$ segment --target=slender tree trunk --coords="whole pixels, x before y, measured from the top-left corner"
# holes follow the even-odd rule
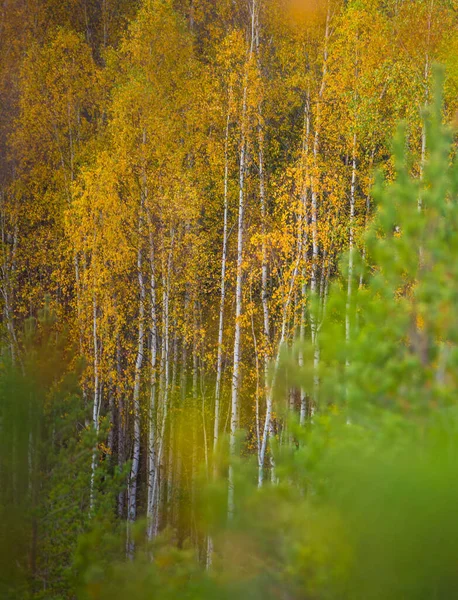
[[[174,419],[170,417],[169,422],[168,442],[167,463],[167,483],[166,506],[166,520],[167,526],[170,526],[173,515],[174,495],[174,435],[175,437]],[[173,395],[171,395],[170,401],[172,410]]]
[[[253,342],[255,362],[256,377],[255,408],[256,439],[257,456],[259,461],[261,446],[260,419],[260,404],[259,402],[261,394],[260,358],[259,353],[254,318],[253,310],[251,310],[251,326]],[[251,288],[251,281],[250,283],[250,301],[253,306],[253,298]]]
[[[137,257],[137,271],[139,290],[139,313],[137,347],[137,354],[135,366],[134,388],[133,395],[133,448],[132,461],[128,491],[128,523],[127,554],[130,559],[133,559],[135,547],[131,532],[132,524],[136,521],[137,507],[137,481],[140,458],[141,426],[140,417],[140,399],[141,371],[143,362],[144,346],[144,324],[145,302],[145,287],[143,275],[141,237],[140,235]],[[141,235],[142,227],[142,213],[139,222],[139,232]],[[143,211],[143,203],[140,211]]]
[[[224,194],[223,241],[221,265],[220,307],[219,312],[218,340],[217,363],[214,416],[213,449],[215,454],[219,437],[220,405],[222,370],[223,348],[224,322],[224,314],[226,290],[227,247],[228,237],[228,153],[230,114],[230,108],[228,108],[225,136],[225,154],[224,177]],[[215,469],[217,464],[214,464]]]
[[[356,173],[356,132],[353,138],[352,165],[352,169],[350,193],[350,208],[349,231],[349,258],[347,280],[347,299],[346,306],[345,329],[345,336],[347,347],[346,367],[349,368],[349,358],[348,354],[350,341],[352,332],[351,329],[351,312],[352,304],[353,282],[354,260],[354,230],[355,208]]]
[[[195,517],[196,482],[197,464],[197,444],[198,436],[197,427],[199,419],[198,399],[199,395],[198,385],[199,377],[199,370],[198,349],[199,341],[198,337],[197,300],[194,298],[193,307],[193,336],[192,359],[192,384],[191,439],[191,462],[190,475],[191,497],[191,539],[197,548],[198,536]]]
[[[179,380],[180,384],[180,391],[179,395],[180,401],[179,409],[177,412],[177,438],[182,442],[184,434],[185,403],[187,391],[187,364],[188,360],[187,356],[188,348],[186,332],[186,326],[189,303],[189,294],[186,287],[184,295],[183,310],[183,332],[181,342],[181,357],[180,361],[181,365],[180,376]],[[183,486],[183,443],[177,447],[176,458],[176,465],[175,484],[181,489]],[[177,511],[180,518],[183,506],[180,496],[177,502]]]
[[[94,291],[93,304],[93,338],[94,360],[93,366],[94,368],[94,396],[92,416],[92,421],[93,427],[96,437],[95,444],[92,455],[90,493],[90,512],[92,513],[94,506],[94,496],[95,476],[97,464],[97,450],[99,426],[100,396],[99,371],[99,352],[97,326],[97,305]]]
[[[239,201],[238,212],[237,245],[236,285],[235,296],[235,322],[231,395],[230,437],[229,444],[230,456],[228,474],[228,518],[231,519],[234,513],[234,476],[232,460],[236,452],[236,435],[238,427],[239,405],[240,371],[241,341],[241,323],[243,292],[242,288],[243,276],[244,232],[245,187],[246,134],[247,97],[248,91],[248,72],[246,72],[243,93],[241,127],[240,157],[239,166]],[[256,2],[253,0],[251,6],[251,40],[248,60],[249,62],[253,54],[255,35],[256,11]]]
[[[261,122],[258,126],[259,160],[259,187],[261,211],[262,242],[261,255],[261,295],[263,314],[263,324],[266,348],[265,359],[265,374],[267,378],[267,370],[270,353],[270,318],[268,298],[268,274],[267,245],[266,241],[267,233],[266,223],[267,213],[265,190],[264,161],[264,140]],[[265,384],[267,385],[267,379]]]
[[[157,309],[156,278],[155,257],[153,233],[150,231],[150,294],[151,312],[150,316],[151,320],[151,361],[150,366],[151,370],[150,381],[150,396],[148,420],[148,481],[147,518],[147,537],[151,540],[153,536],[154,520],[154,483],[157,469],[156,458],[156,420],[157,364],[158,342]]]
[[[229,134],[231,107],[231,92],[229,89],[228,100],[228,106],[226,122],[224,149],[224,184],[223,195],[224,199],[223,216],[223,238],[221,266],[220,305],[219,314],[217,364],[214,413],[213,442],[213,477],[216,477],[217,469],[216,458],[216,454],[219,438],[220,414],[221,391],[223,356],[224,315],[226,288],[227,249],[228,243],[228,193],[229,171]],[[213,540],[210,534],[207,538],[206,565],[207,569],[211,568],[213,556]]]
[[[310,93],[307,94],[304,111],[304,129],[302,153],[302,194],[301,213],[303,230],[302,261],[303,262],[302,271],[301,302],[300,313],[300,329],[299,333],[300,339],[300,346],[298,360],[299,368],[302,369],[304,364],[303,346],[305,343],[306,319],[307,291],[307,264],[308,238],[308,223],[307,216],[309,191],[307,162],[309,149],[310,125]],[[307,394],[305,388],[301,386],[300,393],[300,424],[304,425],[307,414]]]
[[[175,405],[176,401],[176,386],[178,359],[178,342],[177,323],[175,318],[173,322],[173,346],[172,369],[171,380],[170,403],[169,413],[172,413],[169,422],[169,441],[168,456],[167,479],[167,525],[170,526],[173,521],[176,496],[175,491],[175,444],[177,428]]]
[[[242,135],[240,151],[239,180],[238,234],[237,241],[237,257],[235,301],[236,308],[235,313],[235,323],[231,399],[230,440],[230,455],[231,459],[235,456],[236,448],[236,434],[238,427],[240,372],[241,334],[242,296],[244,233],[244,220],[245,200],[244,196],[245,160],[246,147],[245,130],[245,123],[247,87],[247,83],[245,83],[242,114]],[[233,516],[234,510],[234,491],[233,466],[231,461],[229,465],[228,482],[228,515],[230,519]]]
[[[2,249],[3,258],[2,263],[2,280],[1,291],[4,302],[4,319],[6,324],[8,335],[11,360],[13,367],[16,363],[17,357],[23,369],[18,350],[19,350],[14,323],[13,300],[13,288],[12,277],[15,270],[16,254],[18,234],[18,227],[15,223],[12,234],[6,233],[6,216],[3,208],[4,200],[4,193],[1,194],[1,203],[2,207],[1,214],[1,227]]]
[[[258,484],[262,486],[267,437],[271,435],[272,397],[272,388],[269,384],[269,375],[268,371],[271,354],[270,312],[268,298],[268,282],[269,270],[267,252],[267,229],[266,225],[267,217],[267,211],[265,191],[264,158],[264,139],[261,121],[258,126],[258,137],[259,151],[258,155],[259,165],[259,187],[261,210],[262,243],[261,254],[261,296],[263,315],[264,342],[265,346],[264,359],[264,385],[266,404],[266,415],[264,432],[261,442],[259,456],[259,465]],[[259,112],[259,118],[262,119],[260,107]]]
[[[307,308],[307,269],[308,247],[308,229],[309,225],[307,216],[309,192],[309,177],[307,161],[308,159],[310,136],[310,92],[307,93],[304,110],[304,136],[302,148],[302,196],[301,211],[303,235],[302,248],[302,276],[300,317],[299,334],[300,344],[298,361],[300,370],[304,365],[304,359],[303,346],[305,343],[305,333]],[[299,417],[301,425],[304,425],[307,414],[307,393],[304,387],[301,387],[300,394],[300,412]],[[316,203],[315,205],[315,215],[316,213]]]
[[[120,470],[124,468],[125,464],[125,442],[126,420],[124,397],[121,388],[121,345],[119,333],[118,333],[116,342],[117,346],[116,351],[117,389],[116,393],[118,402],[118,439],[117,443],[118,449],[118,466]],[[124,518],[125,490],[120,490],[118,497],[118,514],[119,518]]]
[[[163,464],[165,437],[169,405],[170,377],[170,359],[169,355],[170,335],[170,316],[169,312],[170,304],[170,283],[173,247],[173,230],[171,231],[170,246],[167,262],[163,270],[163,279],[162,318],[162,371],[160,396],[161,402],[161,423],[159,434],[157,456],[157,462],[154,477],[152,496],[153,506],[152,513],[154,522],[153,525],[152,535],[156,536],[159,530],[160,510],[160,484],[163,479],[163,473],[160,471],[165,469]]]
[[[321,115],[321,103],[326,83],[328,52],[328,46],[330,27],[330,6],[328,3],[328,11],[326,21],[325,35],[323,55],[322,79],[318,97],[315,125],[315,132],[313,148],[313,174],[311,178],[311,218],[312,240],[312,260],[310,289],[312,298],[316,298],[317,288],[317,270],[319,249],[318,246],[318,184],[318,159],[320,139]],[[312,310],[310,314],[311,332],[312,342],[314,349],[314,379],[313,400],[311,403],[311,415],[312,417],[318,400],[319,378],[318,370],[319,370],[320,353],[318,339],[318,326],[317,319]]]

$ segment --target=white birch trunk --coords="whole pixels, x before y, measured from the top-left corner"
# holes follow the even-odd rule
[[[227,247],[228,237],[228,177],[229,173],[228,154],[230,115],[230,104],[229,104],[226,122],[224,153],[224,197],[223,220],[223,239],[221,267],[220,302],[219,317],[217,351],[217,368],[215,394],[213,437],[213,477],[216,477],[217,467],[215,458],[219,439],[220,405],[222,374],[223,345],[224,325],[224,314],[226,290]],[[212,536],[208,536],[207,540],[206,563],[207,570],[212,566],[213,544]],[[229,103],[230,103],[230,93],[229,95]]]
[[[140,457],[141,426],[140,419],[140,399],[141,371],[143,362],[144,346],[144,324],[145,302],[145,287],[143,273],[141,239],[139,239],[139,248],[137,254],[137,271],[139,290],[139,314],[137,348],[137,354],[135,368],[133,399],[133,447],[132,462],[128,490],[128,512],[127,545],[127,555],[132,560],[135,548],[131,533],[132,524],[135,522],[137,511],[137,480],[139,467]],[[139,231],[141,234],[142,224],[142,215],[140,215]]]
[[[310,125],[310,97],[308,92],[305,103],[304,118],[304,139],[302,151],[303,156],[302,173],[303,171],[302,212],[303,242],[303,247],[302,262],[303,260],[302,274],[303,282],[301,288],[301,300],[300,325],[300,346],[298,358],[299,369],[302,369],[304,365],[304,358],[302,346],[305,342],[306,318],[307,287],[306,280],[306,267],[308,240],[307,206],[308,196],[308,186],[307,175],[304,162],[307,158],[309,147]],[[305,389],[301,386],[300,393],[300,424],[304,425],[307,415],[307,394]]]
[[[236,434],[238,427],[239,401],[240,372],[241,336],[241,321],[243,292],[242,288],[243,276],[244,230],[245,190],[246,130],[247,97],[248,91],[248,74],[246,71],[243,93],[241,127],[240,159],[239,170],[239,195],[237,241],[237,256],[235,302],[235,328],[234,335],[233,368],[231,392],[230,436],[229,445],[230,456],[228,474],[228,518],[231,519],[234,513],[234,477],[232,459],[235,455],[236,449]],[[248,60],[252,57],[254,47],[256,15],[256,2],[253,0],[251,6],[251,39]]]
[[[228,234],[228,146],[229,138],[230,108],[228,108],[225,136],[225,155],[224,178],[223,241],[221,267],[220,308],[219,313],[218,340],[217,363],[214,416],[213,447],[214,453],[217,447],[219,436],[220,406],[222,371],[223,345],[224,323],[224,313],[226,289],[227,248]]]
[[[165,435],[169,405],[170,373],[169,347],[170,339],[169,315],[170,285],[171,266],[173,247],[173,230],[171,236],[171,245],[166,267],[163,273],[162,323],[162,372],[160,393],[161,411],[161,422],[159,432],[156,465],[154,476],[152,494],[152,504],[151,513],[153,522],[152,527],[152,538],[158,534],[159,529],[160,511],[159,513],[160,493],[159,487],[162,479],[160,470],[163,466]]]
[[[118,403],[118,429],[117,433],[118,453],[118,465],[119,469],[123,469],[125,464],[125,423],[126,417],[125,412],[124,399],[121,390],[121,348],[119,334],[117,336],[116,362],[117,378],[117,392],[116,392]],[[125,490],[120,490],[118,497],[118,514],[119,518],[123,518],[124,514]]]
[[[311,206],[312,252],[311,285],[310,286],[311,296],[316,298],[317,286],[317,268],[319,248],[318,247],[318,198],[317,181],[318,157],[320,138],[320,130],[321,102],[325,88],[326,83],[328,52],[328,48],[330,17],[330,7],[328,4],[328,11],[326,21],[323,60],[322,78],[318,98],[313,150],[314,168],[314,172],[311,181]],[[318,342],[318,326],[317,319],[312,310],[310,314],[312,344],[314,349],[314,379],[313,400],[311,404],[311,415],[312,417],[318,400],[319,378],[318,369],[319,371],[320,352]]]
[[[177,427],[175,418],[170,418],[169,423],[169,442],[168,455],[167,478],[167,525],[170,526],[174,517],[175,493],[175,443]],[[176,317],[173,322],[173,329],[174,333],[173,346],[172,371],[171,378],[170,405],[169,413],[173,410],[176,399],[176,384],[178,360],[178,338]]]
[[[350,193],[350,207],[349,230],[349,256],[347,280],[347,299],[346,306],[345,329],[345,338],[347,347],[346,368],[349,368],[349,359],[348,354],[350,341],[352,332],[351,329],[351,312],[352,304],[353,282],[354,260],[354,230],[355,208],[356,169],[356,132],[353,138],[352,165],[352,169]]]
[[[237,240],[237,254],[236,287],[235,293],[236,297],[235,326],[233,360],[233,368],[231,394],[230,444],[230,458],[234,457],[236,450],[236,434],[238,427],[240,373],[241,331],[243,263],[244,211],[244,187],[246,142],[244,129],[245,125],[242,121],[242,134],[240,156],[239,179],[238,235]],[[228,515],[230,519],[234,511],[234,493],[233,466],[230,462],[229,466],[228,483]],[[242,120],[245,121],[246,105],[247,83],[244,90],[244,103],[242,116]]]
[[[158,341],[157,310],[156,277],[154,244],[153,235],[151,231],[150,236],[150,297],[151,307],[150,311],[151,325],[151,356],[150,397],[148,418],[148,479],[147,484],[148,488],[147,509],[147,537],[151,540],[153,536],[154,520],[154,481],[157,468],[156,459],[156,421],[157,365]]]
[[[91,470],[90,493],[90,513],[92,513],[94,508],[94,496],[95,476],[97,464],[97,451],[99,427],[100,396],[99,373],[99,351],[98,344],[97,321],[97,305],[94,291],[93,304],[93,338],[94,360],[93,364],[94,372],[94,395],[92,417],[92,423],[96,438],[92,455]]]

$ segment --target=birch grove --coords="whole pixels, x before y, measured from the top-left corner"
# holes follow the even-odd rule
[[[304,448],[292,422],[313,429],[321,412],[334,403],[326,385],[326,342],[322,329],[333,284],[344,290],[345,373],[351,372],[351,347],[359,332],[359,295],[365,291],[369,256],[366,235],[377,209],[371,193],[377,169],[392,181],[397,169],[391,155],[391,140],[400,119],[404,122],[412,172],[422,183],[426,176],[428,130],[422,116],[430,102],[433,65],[445,63],[445,121],[456,119],[458,79],[457,14],[447,0],[282,2],[278,0],[184,1],[158,0],[85,2],[53,1],[28,7],[4,5],[0,23],[4,64],[0,66],[0,185],[2,358],[23,369],[28,327],[37,322],[47,302],[72,348],[71,370],[77,374],[81,431],[91,431],[87,494],[79,502],[90,519],[104,503],[105,466],[117,484],[113,518],[122,525],[125,557],[134,560],[139,546],[136,524],[146,522],[144,538],[153,545],[171,532],[180,547],[190,544],[210,572],[221,548],[211,526],[203,527],[198,517],[205,484],[224,485],[224,520],[233,523],[244,492],[237,479],[246,461],[254,460],[253,481],[263,490],[286,479],[276,460],[289,445]],[[308,372],[301,380],[286,381],[285,370]],[[424,189],[416,195],[419,216],[425,213]],[[30,434],[31,474],[37,444]]]

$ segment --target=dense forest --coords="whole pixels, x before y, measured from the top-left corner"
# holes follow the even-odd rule
[[[1,0],[0,5],[0,305],[0,597],[7,599],[208,599],[355,600],[448,599],[456,596],[458,544],[458,260],[458,4],[457,0]]]

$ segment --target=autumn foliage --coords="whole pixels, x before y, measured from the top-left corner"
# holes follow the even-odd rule
[[[282,467],[282,447],[303,447],[297,424],[308,429],[328,410],[335,416],[336,397],[356,398],[345,379],[358,362],[350,352],[367,318],[368,283],[382,262],[384,249],[373,241],[383,234],[370,228],[377,210],[376,171],[389,182],[400,176],[391,144],[399,122],[405,125],[401,146],[409,161],[400,177],[418,182],[417,207],[420,222],[434,186],[428,174],[428,128],[424,113],[431,103],[434,64],[443,64],[443,103],[438,121],[453,123],[458,110],[458,24],[456,3],[446,0],[86,0],[15,1],[0,7],[0,175],[2,363],[22,378],[42,351],[44,380],[34,386],[41,421],[23,406],[18,419],[29,422],[26,453],[13,459],[23,466],[23,486],[12,478],[8,502],[20,493],[33,499],[32,544],[26,541],[29,587],[38,598],[70,597],[77,540],[90,530],[98,543],[96,524],[106,515],[127,558],[141,554],[145,569],[160,535],[173,537],[172,547],[191,547],[208,570],[237,545],[237,507],[245,507],[244,480],[257,486],[289,480]],[[392,219],[393,245],[405,258],[388,289],[394,308],[415,296],[417,276],[405,276],[416,259],[427,270],[428,245]],[[417,304],[409,304],[410,330],[396,329],[397,341],[409,335],[421,358],[429,362],[426,331],[447,344],[448,328],[427,314],[429,287]],[[317,563],[306,597],[327,598]],[[388,392],[395,406],[409,412],[415,400],[395,387]],[[207,493],[219,497],[221,512],[204,517]],[[332,523],[345,528],[331,508],[321,551],[332,553],[326,542]],[[218,537],[221,522],[235,519],[234,539]],[[43,510],[59,513],[54,532],[41,524]],[[62,509],[73,484],[78,492],[78,508]],[[452,318],[452,305],[446,301],[434,308],[444,320]],[[339,568],[346,569],[346,542],[338,540]],[[82,542],[80,571],[85,572],[91,549]],[[372,378],[359,380],[359,394],[372,392]],[[366,339],[366,351],[383,363],[389,355],[377,354]],[[174,564],[169,544],[156,553]],[[343,325],[338,333],[326,324],[327,316]],[[57,475],[64,459],[72,464],[65,476]],[[60,538],[65,527],[72,531],[71,543]],[[419,244],[413,253],[402,242],[406,239]],[[435,405],[436,397],[425,394],[424,404]],[[330,290],[339,288],[340,305]],[[12,433],[11,449],[19,442]]]

